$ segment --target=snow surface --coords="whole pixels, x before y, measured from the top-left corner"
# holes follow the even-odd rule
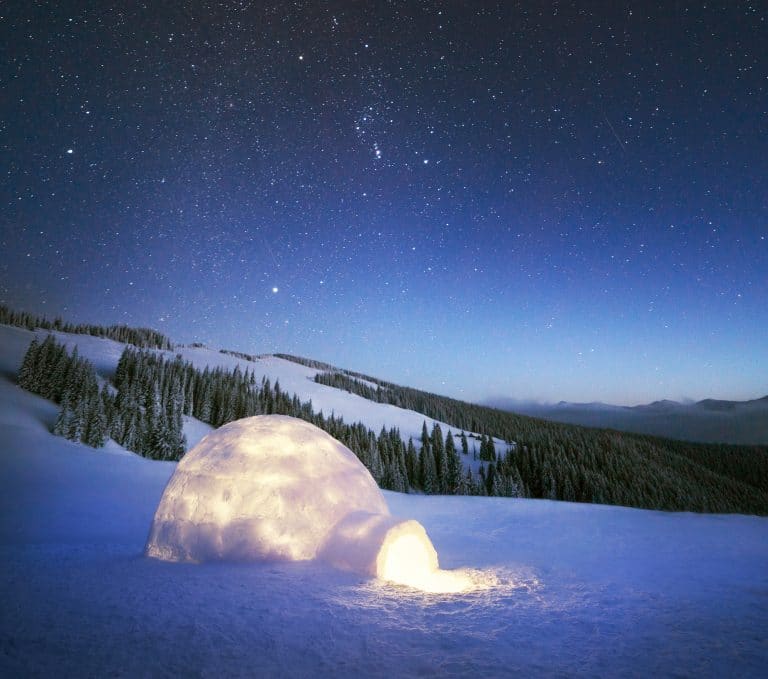
[[[208,434],[215,430],[212,426],[208,424],[189,416],[183,416],[183,430],[186,441],[186,450],[192,449]]]
[[[260,356],[251,361],[203,347],[183,347],[174,352],[159,352],[170,356],[178,354],[199,369],[219,367],[229,370],[239,367],[241,372],[251,371],[259,378],[264,375],[274,384],[279,381],[281,390],[291,395],[297,394],[302,402],[311,401],[315,412],[322,411],[325,416],[332,414],[343,417],[346,423],[363,422],[377,434],[382,428],[398,428],[404,441],[412,438],[417,450],[421,447],[422,428],[425,421],[430,433],[434,424],[439,424],[445,437],[449,430],[454,433],[457,450],[462,451],[458,435],[461,430],[447,423],[427,417],[423,414],[388,404],[374,402],[352,393],[314,382],[315,375],[323,371],[274,356]],[[460,455],[464,467],[472,468],[473,474],[478,472],[481,462],[474,459],[473,452],[479,452],[479,440],[469,438],[469,455]],[[504,453],[510,444],[494,437],[496,452]]]
[[[426,422],[430,434],[434,423],[440,424],[444,437],[448,431],[454,432],[456,447],[461,451],[458,428],[415,412],[387,404],[373,402],[351,393],[314,382],[315,375],[323,371],[271,355],[263,356],[249,360],[204,347],[181,347],[173,351],[153,350],[169,359],[180,356],[200,370],[218,367],[232,371],[237,367],[241,372],[250,371],[260,380],[262,376],[268,378],[273,386],[277,381],[282,391],[292,395],[296,393],[302,402],[311,401],[315,412],[321,411],[327,416],[333,414],[348,423],[363,422],[377,434],[382,428],[398,428],[405,443],[411,437],[417,450],[421,447],[422,426]],[[54,332],[57,340],[66,345],[70,351],[77,345],[79,354],[93,363],[99,375],[108,378],[113,376],[125,345],[108,339],[82,335]],[[0,344],[5,344],[6,338],[13,347],[12,355],[20,361],[34,335],[43,340],[48,332],[39,329],[36,333],[0,324]],[[208,425],[185,417],[184,433],[187,437],[188,449],[194,446],[210,429]],[[469,455],[460,457],[465,468],[471,468],[474,474],[478,472],[481,462],[474,459],[473,453],[479,453],[479,440],[469,437]],[[494,441],[497,452],[504,453],[510,445],[496,437]],[[8,368],[7,376],[15,375],[15,369]]]
[[[606,506],[497,498],[420,496],[383,493],[393,515],[411,517],[426,527],[444,567],[470,566],[490,576],[490,588],[457,595],[424,594],[311,561],[255,563],[170,563],[142,556],[155,509],[176,464],[145,460],[123,451],[93,450],[48,434],[57,410],[52,404],[17,389],[6,376],[17,368],[25,347],[0,327],[0,629],[0,676],[374,676],[626,676],[765,677],[768,664],[768,518],[657,512]]]

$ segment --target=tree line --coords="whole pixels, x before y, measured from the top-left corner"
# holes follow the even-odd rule
[[[152,459],[179,460],[187,448],[183,432],[183,416],[190,416],[216,427],[235,420],[259,414],[284,414],[309,421],[341,441],[354,452],[382,488],[402,492],[482,494],[519,494],[520,485],[503,482],[503,467],[495,468],[495,455],[486,476],[485,469],[473,480],[471,472],[464,476],[452,432],[444,434],[436,423],[430,433],[425,422],[419,448],[410,439],[406,445],[398,428],[382,429],[378,434],[362,423],[346,424],[343,418],[314,411],[311,401],[305,402],[281,389],[280,385],[249,370],[214,368],[198,369],[178,355],[172,358],[154,352],[126,347],[121,356],[112,382],[102,381],[102,386],[92,364],[78,356],[77,348],[70,352],[50,334],[42,343],[34,339],[24,357],[18,378],[20,386],[60,404],[61,409],[53,430],[55,434],[101,448],[109,437],[129,450]],[[462,451],[468,453],[466,437],[462,432]]]
[[[461,433],[443,432],[437,423],[430,430],[424,422],[420,438],[405,442],[397,428],[375,432],[362,423],[348,424],[342,418],[313,411],[312,401],[304,402],[249,369],[196,368],[178,355],[174,357],[126,346],[111,383],[98,377],[92,365],[50,337],[32,342],[19,371],[19,384],[62,405],[54,432],[97,447],[110,437],[128,449],[154,459],[177,460],[184,454],[183,416],[191,416],[216,427],[233,420],[257,414],[283,414],[306,419],[341,441],[357,455],[381,487],[402,492],[514,496],[626,505],[653,509],[768,514],[768,451],[762,447],[696,444],[550,422],[467,404],[463,416],[455,400],[424,393],[420,397],[424,415],[434,418],[439,411],[458,421],[447,420]],[[334,386],[351,386],[358,394],[380,401],[401,389],[409,399],[416,390],[395,387],[370,380],[377,388],[345,375],[334,377],[324,373],[316,381]],[[469,437],[480,441],[480,467],[474,475],[468,463]],[[505,450],[497,451],[492,436],[508,442]]]
[[[0,323],[24,328],[30,330],[41,329],[49,331],[56,331],[73,334],[79,334],[111,339],[118,342],[134,345],[138,347],[155,348],[167,350],[173,349],[173,344],[168,337],[151,328],[135,328],[124,325],[103,326],[90,324],[72,324],[57,318],[51,321],[44,317],[12,310],[6,306],[0,304]]]
[[[395,384],[357,373],[336,369],[316,374],[316,382],[351,392],[371,400],[413,410],[463,429],[488,434],[515,443],[515,462],[523,483],[523,495],[530,497],[624,505],[653,509],[768,514],[768,448],[761,446],[702,444],[553,422],[469,403]]]
[[[43,342],[33,339],[22,361],[18,375],[19,386],[61,405],[61,409],[53,430],[55,434],[96,447],[104,446],[108,435],[108,414],[112,398],[106,386],[100,389],[95,369],[90,362],[79,356],[77,347],[70,353],[63,344],[56,341],[53,335],[48,335]]]

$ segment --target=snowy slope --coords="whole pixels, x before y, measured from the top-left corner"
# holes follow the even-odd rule
[[[768,662],[768,518],[664,513],[605,506],[494,498],[385,495],[394,514],[418,519],[426,528],[445,567],[481,568],[500,582],[491,590],[456,596],[427,596],[312,563],[209,564],[196,565],[161,562],[141,556],[152,517],[174,464],[145,460],[119,449],[94,450],[51,436],[47,430],[55,417],[54,405],[17,389],[9,380],[24,351],[24,331],[3,334],[0,360],[0,676],[393,676],[632,676],[761,677]],[[92,340],[92,347],[111,347],[103,340]]]
[[[398,427],[405,442],[411,436],[418,448],[423,424],[425,420],[430,431],[436,421],[422,414],[387,404],[376,403],[351,393],[314,382],[315,375],[322,371],[274,356],[268,356],[249,361],[208,349],[184,347],[178,351],[183,358],[199,368],[219,366],[232,370],[238,365],[243,372],[246,368],[258,376],[265,375],[274,384],[278,379],[282,391],[298,395],[302,401],[311,400],[315,411],[321,411],[326,415],[333,413],[349,423],[361,421],[377,433],[383,428]],[[450,430],[458,434],[457,428],[443,422],[439,422],[444,435]],[[494,439],[497,451],[506,451],[508,445],[500,439]],[[470,440],[470,456],[473,448]]]
[[[436,421],[421,414],[391,405],[372,402],[354,394],[314,382],[314,377],[320,371],[274,356],[267,356],[251,361],[210,349],[195,347],[181,347],[175,351],[156,351],[170,358],[179,355],[201,370],[206,367],[233,370],[238,366],[243,373],[247,369],[259,378],[266,376],[273,385],[279,381],[281,390],[291,395],[297,394],[302,402],[311,400],[315,411],[342,416],[347,423],[362,422],[377,433],[383,428],[398,427],[405,442],[411,437],[419,449],[423,423],[426,422],[430,431]],[[125,345],[108,339],[56,332],[54,336],[71,350],[77,345],[80,355],[90,360],[100,375],[108,378],[112,377]],[[15,360],[20,361],[35,333],[0,324],[0,345],[9,345]],[[186,421],[185,430],[189,447],[208,431],[203,429],[201,434],[197,427],[205,424]],[[473,445],[479,450],[479,441],[469,439],[469,456],[462,456],[464,465],[471,467],[475,473],[481,463],[473,459]],[[460,431],[444,422],[439,422],[444,436],[449,430],[458,435]],[[494,439],[497,452],[505,452],[509,445],[500,439]],[[39,330],[37,334],[42,340],[47,333]],[[460,443],[457,436],[456,445],[460,451]]]

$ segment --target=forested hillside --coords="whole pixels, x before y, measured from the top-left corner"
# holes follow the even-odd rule
[[[249,415],[278,413],[303,418],[324,429],[354,451],[383,488],[404,492],[516,496],[625,505],[657,509],[768,514],[768,454],[761,448],[697,445],[546,422],[393,385],[363,375],[358,379],[319,363],[316,381],[353,391],[370,399],[405,406],[455,426],[455,431],[443,432],[437,423],[429,430],[425,422],[419,441],[404,441],[396,428],[374,432],[362,422],[352,424],[314,410],[311,404],[250,370],[199,369],[181,358],[126,346],[111,384],[96,374],[92,366],[50,336],[42,342],[32,341],[19,372],[19,384],[62,405],[54,433],[98,447],[109,438],[146,457],[176,461],[185,453],[182,416],[192,416],[215,427]],[[468,437],[478,438],[481,465],[474,477],[468,463]],[[504,450],[495,450],[492,436],[510,442]]]
[[[421,443],[423,454],[419,455],[413,441],[405,443],[396,428],[374,432],[362,423],[347,424],[341,418],[314,412],[311,402],[304,402],[250,371],[229,371],[219,368],[200,370],[178,357],[168,358],[155,352],[126,347],[117,366],[113,383],[103,382],[101,388],[93,366],[49,335],[43,342],[33,341],[25,355],[18,376],[19,386],[52,400],[62,407],[53,433],[96,447],[103,446],[107,437],[143,456],[155,459],[178,460],[185,452],[182,421],[185,414],[216,427],[234,420],[258,414],[282,414],[302,418],[325,430],[353,450],[383,488],[403,492],[414,490],[455,494],[521,494],[519,479],[514,476],[507,481],[492,478],[465,476],[451,434],[443,435],[438,425],[423,436]]]
[[[698,444],[550,422],[464,402],[387,382],[364,374],[336,369],[329,364],[285,354],[279,356],[318,370],[314,381],[381,403],[394,405],[452,425],[455,431],[428,430],[426,422],[419,440],[404,441],[396,428],[375,432],[361,422],[347,423],[338,417],[314,411],[313,406],[251,371],[229,371],[219,368],[200,370],[179,358],[126,347],[111,384],[97,374],[90,364],[49,336],[44,342],[32,342],[19,374],[20,385],[61,405],[54,432],[99,448],[109,438],[146,457],[177,460],[185,450],[182,416],[190,416],[217,427],[231,420],[262,413],[281,413],[309,420],[344,442],[357,454],[383,488],[407,492],[478,494],[533,497],[676,510],[768,514],[768,451],[765,447]],[[17,326],[107,337],[139,347],[172,348],[172,341],[153,330],[120,326],[72,325],[57,319],[53,321],[0,307],[0,321]],[[481,464],[473,476],[468,460],[468,436],[478,439]],[[509,442],[503,450],[495,450],[492,437]],[[252,362],[257,356],[221,350]]]
[[[0,304],[0,324],[6,324],[33,330],[37,328],[52,331],[66,332],[72,334],[81,334],[111,339],[119,342],[132,344],[138,347],[156,348],[169,350],[173,348],[173,344],[165,335],[151,328],[135,328],[123,325],[102,326],[91,324],[70,324],[57,317],[52,321],[46,318],[23,312],[14,311]]]
[[[768,514],[768,451],[765,447],[689,443],[641,435],[555,423],[460,401],[383,381],[370,376],[334,369],[316,374],[317,382],[352,392],[368,399],[414,410],[462,429],[486,433],[517,443],[515,460],[528,496],[567,500],[670,509],[719,512],[732,511],[734,506],[751,507],[750,512]],[[306,359],[284,356],[301,362]]]

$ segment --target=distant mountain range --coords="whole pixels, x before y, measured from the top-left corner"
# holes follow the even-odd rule
[[[632,407],[611,405],[597,402],[589,403],[560,402],[556,404],[543,404],[504,398],[489,399],[486,404],[500,409],[558,422],[666,437],[676,439],[713,443],[725,443],[749,445],[768,443],[768,396],[759,399],[744,401],[732,401],[708,399],[693,403],[683,403],[667,400]]]

